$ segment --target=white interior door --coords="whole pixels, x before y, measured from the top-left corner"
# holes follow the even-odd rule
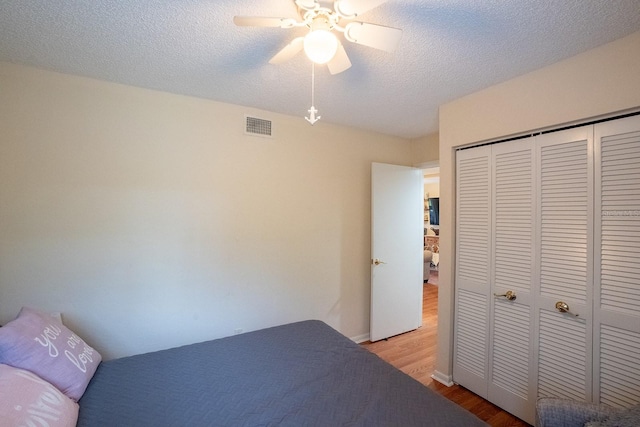
[[[640,200],[640,115],[614,121],[597,124],[595,128],[596,177],[595,240],[595,267],[594,282],[595,286],[594,301],[594,401],[616,407],[628,407],[640,403],[640,300]]]
[[[493,260],[491,269],[490,330],[488,400],[533,425],[535,416],[535,384],[533,356],[533,343],[535,314],[533,304],[534,275],[536,255],[535,230],[536,195],[535,180],[536,173],[534,139],[528,138],[517,141],[492,145],[492,220],[491,231]]]
[[[593,234],[593,126],[585,126],[538,136],[536,145],[539,159],[537,222],[537,239],[539,243],[538,288],[536,297],[538,338],[534,343],[537,363],[537,397],[556,397],[588,402],[592,401],[592,343],[592,332]],[[561,312],[556,305],[565,303],[572,313]]]
[[[491,165],[491,145],[456,152],[456,175],[457,188],[456,213],[457,224],[456,229],[456,265],[455,288],[456,286],[453,380],[482,397],[487,398],[489,335],[489,325],[492,253],[492,246]]]
[[[422,316],[424,200],[422,170],[414,168],[387,164],[372,163],[372,235],[370,340],[375,341],[413,330],[421,326]]]

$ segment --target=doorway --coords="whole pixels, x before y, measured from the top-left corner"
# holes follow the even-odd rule
[[[437,275],[440,258],[439,247],[439,206],[440,184],[440,169],[437,163],[422,166],[424,181],[424,276],[424,283],[437,282]]]

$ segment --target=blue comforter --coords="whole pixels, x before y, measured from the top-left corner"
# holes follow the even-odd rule
[[[304,321],[206,342],[103,362],[99,367],[81,400],[78,426],[298,426],[485,426],[478,418],[429,389],[320,321]]]

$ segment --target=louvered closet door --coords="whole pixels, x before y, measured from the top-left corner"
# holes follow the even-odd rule
[[[533,361],[534,312],[532,306],[532,287],[535,253],[534,233],[535,191],[535,153],[531,138],[519,141],[493,145],[492,150],[493,191],[492,200],[493,213],[492,234],[494,260],[491,275],[491,330],[490,334],[488,400],[532,424],[535,416],[535,382]],[[517,297],[511,300],[503,296],[510,291]]]
[[[456,214],[457,218],[456,242],[455,309],[454,350],[453,377],[455,381],[483,397],[487,398],[488,364],[490,291],[490,266],[492,261],[491,234],[491,146],[457,151],[456,157],[457,167],[456,177],[457,183]]]
[[[617,407],[625,407],[640,403],[640,116],[595,125],[596,161],[596,250],[601,262],[596,263],[594,329],[594,368],[595,380],[594,401]]]
[[[591,336],[592,320],[591,312],[593,273],[593,152],[592,142],[593,126],[580,128],[538,136],[537,141],[540,170],[539,174],[538,239],[540,246],[538,270],[539,282],[536,305],[538,311],[537,315],[538,339],[534,345],[537,358],[537,379],[538,397],[561,397],[584,401],[591,401],[592,340]],[[571,313],[563,313],[556,309],[556,303],[566,303]]]

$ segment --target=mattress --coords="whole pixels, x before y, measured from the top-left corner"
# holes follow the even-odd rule
[[[370,426],[486,426],[477,417],[429,389],[320,321],[310,320],[171,349],[102,362],[79,403],[80,407],[78,426]]]

